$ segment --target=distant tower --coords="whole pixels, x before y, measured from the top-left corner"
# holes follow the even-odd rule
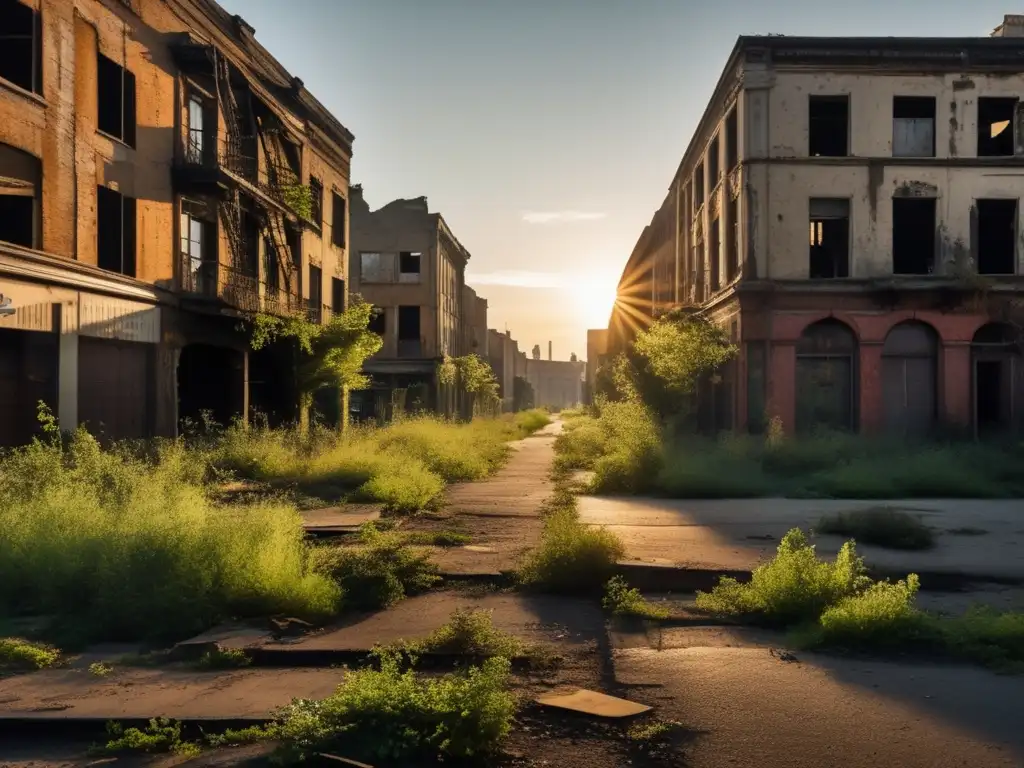
[[[552,341],[548,341],[548,359],[549,361],[553,360],[552,351]]]
[[[537,360],[541,360],[541,350],[539,344],[533,347],[532,351],[532,355],[533,359]]]

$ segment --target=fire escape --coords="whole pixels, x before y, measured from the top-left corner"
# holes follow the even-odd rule
[[[219,112],[223,115],[224,136],[209,137],[216,151],[200,153],[187,152],[175,166],[176,186],[180,193],[216,201],[216,217],[228,243],[229,256],[219,259],[220,278],[214,281],[216,298],[235,309],[246,313],[263,312],[282,314],[305,311],[300,281],[302,217],[301,213],[300,146],[290,141],[278,116],[254,94],[246,77],[223,55],[207,43],[187,37],[175,47],[177,62],[184,72],[202,78],[212,86]],[[261,244],[264,259],[260,265]]]

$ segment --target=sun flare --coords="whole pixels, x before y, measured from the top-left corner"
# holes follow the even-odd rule
[[[601,276],[592,276],[582,279],[572,293],[573,301],[576,306],[576,311],[585,322],[588,328],[606,328],[616,298],[617,290],[616,280]]]

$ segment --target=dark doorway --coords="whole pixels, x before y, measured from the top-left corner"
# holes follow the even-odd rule
[[[177,371],[178,393],[178,417],[183,426],[186,422],[202,424],[208,419],[221,426],[228,426],[235,418],[243,416],[244,378],[244,352],[232,349],[202,344],[190,344],[181,350]]]
[[[1016,250],[1018,201],[1014,199],[979,199],[977,203],[977,224],[978,236],[977,269],[979,274],[1002,275],[1016,274],[1017,257]]]
[[[79,341],[78,402],[79,421],[92,433],[106,440],[136,439],[150,436],[153,393],[154,345],[97,338],[81,337]]]
[[[420,321],[421,310],[419,306],[399,306],[398,311],[398,326],[397,330],[398,352],[398,357],[418,357],[422,355]]]
[[[34,198],[30,196],[21,196],[0,194],[0,240],[27,248],[34,248]]]
[[[973,409],[976,434],[983,437],[1018,431],[1024,421],[1024,368],[1018,336],[1014,328],[1003,323],[988,323],[975,333],[971,347],[973,375]]]
[[[813,198],[809,201],[810,229],[809,274],[811,279],[849,278],[850,258],[849,225],[849,200],[838,198]]]
[[[806,329],[797,344],[796,353],[796,431],[804,434],[822,430],[854,430],[856,422],[856,404],[858,389],[856,384],[858,347],[855,335],[847,325],[834,319],[826,319],[813,324]]]
[[[37,416],[38,401],[44,401],[56,417],[57,413],[58,351],[57,335],[51,333],[6,329],[0,329],[0,447],[10,447],[26,444],[41,432]]]
[[[1006,423],[1008,414],[1004,412],[1003,382],[1005,378],[1004,373],[1005,362],[1000,360],[977,360],[975,365],[977,422],[979,432],[989,432],[998,431],[1000,426]]]
[[[893,198],[893,273],[903,275],[929,275],[934,271],[935,252],[936,198],[908,197]]]
[[[265,423],[272,427],[295,423],[298,416],[298,396],[296,377],[296,349],[291,339],[280,339],[249,353],[250,417],[254,424]]]
[[[907,322],[896,325],[887,335],[883,348],[883,398],[887,432],[904,437],[924,437],[934,428],[937,412],[938,336],[932,327],[920,322]]]

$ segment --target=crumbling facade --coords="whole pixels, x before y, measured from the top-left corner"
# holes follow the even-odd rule
[[[296,399],[283,350],[271,348],[252,354],[239,323],[257,312],[305,313],[318,322],[345,306],[348,178],[353,136],[255,41],[253,29],[209,0],[0,0],[0,290],[13,313],[0,317],[0,444],[17,444],[31,437],[36,400],[50,404],[65,429],[80,424],[113,439],[175,434],[182,420],[208,413],[222,423],[258,410],[281,419],[293,418]]]
[[[351,186],[351,291],[376,308],[371,328],[382,336],[383,346],[380,352],[365,363],[364,370],[374,381],[373,389],[360,395],[359,411],[375,413],[390,406],[435,408],[450,414],[456,406],[453,393],[438,387],[437,366],[446,357],[459,357],[474,351],[470,330],[478,306],[466,306],[467,299],[476,299],[466,292],[465,270],[471,254],[458,241],[440,214],[429,211],[426,197],[396,200],[373,212],[364,199],[361,185]],[[402,403],[390,403],[395,392],[404,393]]]
[[[652,282],[641,301],[621,293],[609,327],[613,350],[663,308],[692,307],[724,328],[739,348],[739,356],[701,389],[701,416],[704,428],[761,431],[772,418],[788,432],[832,428],[923,437],[941,427],[984,433],[1024,427],[1024,379],[1016,303],[1024,289],[1020,198],[1024,195],[1020,166],[1024,157],[1024,43],[1021,18],[1009,16],[993,37],[964,39],[740,37],[673,180],[663,206],[675,210],[671,250],[639,243],[623,275],[624,286]],[[671,271],[677,276],[669,303],[658,290]]]

